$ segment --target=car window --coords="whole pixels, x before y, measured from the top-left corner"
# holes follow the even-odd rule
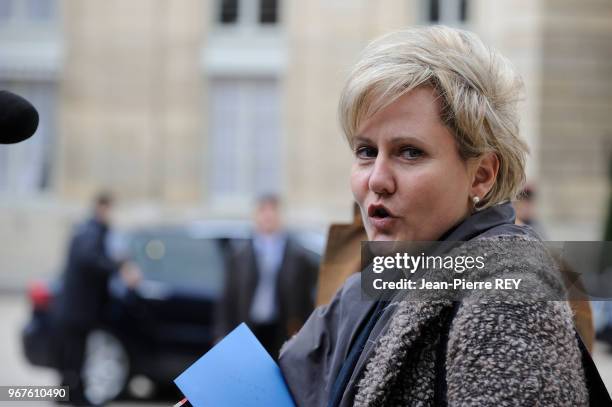
[[[191,290],[197,290],[208,295],[216,297],[220,295],[223,288],[224,256],[219,241],[215,239],[195,239],[188,236],[172,235],[174,236],[137,236],[132,241],[132,256],[141,268],[145,279],[169,284]]]

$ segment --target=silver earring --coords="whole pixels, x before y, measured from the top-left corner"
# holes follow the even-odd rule
[[[477,206],[480,201],[480,198],[478,196],[474,196],[472,199],[472,200],[474,204],[474,206]]]

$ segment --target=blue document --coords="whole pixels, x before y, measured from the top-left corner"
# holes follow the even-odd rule
[[[174,381],[184,395],[194,407],[295,407],[294,403],[285,382],[279,367],[246,325],[242,323],[214,347],[205,354],[181,374]]]

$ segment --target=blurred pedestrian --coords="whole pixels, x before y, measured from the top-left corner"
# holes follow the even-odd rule
[[[229,259],[224,296],[220,304],[218,332],[220,336],[225,335],[241,322],[246,322],[263,345],[273,357],[276,357],[283,342],[291,335],[298,331],[313,309],[315,288],[318,264],[308,252],[297,243],[283,227],[280,212],[280,202],[276,195],[265,195],[259,199],[255,212],[255,229],[251,240],[237,249]]]
[[[69,386],[70,401],[75,405],[94,405],[87,399],[82,376],[87,336],[100,320],[105,305],[108,299],[108,282],[112,273],[120,270],[120,264],[109,256],[106,246],[106,242],[110,227],[113,198],[108,192],[102,192],[95,198],[93,216],[77,227],[70,241],[67,259],[63,277],[63,286],[57,313],[61,329],[62,347],[60,359],[60,368],[62,376],[62,385]],[[135,286],[138,282],[138,272],[131,263],[125,263],[121,270],[121,275],[128,286]]]
[[[543,239],[546,239],[546,234],[543,228],[537,218],[536,193],[535,185],[527,184],[518,195],[517,199],[513,201],[513,205],[516,215],[516,224],[529,226],[535,230]]]

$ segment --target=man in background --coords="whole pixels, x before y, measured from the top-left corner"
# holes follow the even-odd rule
[[[60,369],[62,373],[62,384],[70,387],[70,401],[76,405],[92,405],[87,399],[82,378],[82,371],[84,360],[87,335],[101,319],[103,310],[108,300],[108,280],[114,272],[119,271],[126,285],[133,288],[138,282],[139,272],[132,263],[127,262],[121,265],[109,256],[106,246],[106,242],[110,227],[113,198],[108,192],[102,192],[95,199],[92,217],[76,228],[69,245],[67,259],[63,277],[63,288],[58,307],[58,319],[61,327],[62,345]]]
[[[537,212],[537,204],[536,200],[537,196],[536,187],[532,184],[527,184],[520,193],[517,200],[513,201],[512,204],[515,210],[516,218],[516,223],[519,225],[527,225],[534,229],[542,239],[547,240],[547,234],[538,219]]]
[[[252,239],[237,249],[229,258],[224,296],[220,304],[218,327],[218,334],[221,338],[242,322],[246,322],[259,340],[272,356],[276,358],[283,342],[300,328],[313,310],[314,296],[318,264],[306,250],[297,244],[282,226],[279,198],[274,195],[266,195],[259,199],[254,213],[255,227]]]

